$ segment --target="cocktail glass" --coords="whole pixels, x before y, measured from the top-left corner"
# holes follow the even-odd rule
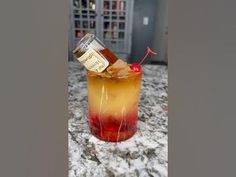
[[[134,135],[137,129],[138,111],[138,106],[140,91],[141,84],[142,72],[134,72],[124,77],[110,77],[100,76],[93,72],[87,70],[88,92],[88,100],[89,120],[89,124],[91,132],[94,136],[102,140],[110,142],[117,142],[122,141],[128,139]]]

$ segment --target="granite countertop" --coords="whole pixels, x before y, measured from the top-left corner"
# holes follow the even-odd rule
[[[139,117],[137,133],[131,138],[125,141],[117,143],[110,143],[101,141],[90,134],[88,125],[87,108],[87,84],[85,75],[85,71],[79,62],[69,62],[68,80],[69,102],[69,119],[68,123],[69,129],[69,177],[153,177],[167,177],[168,157],[167,159],[168,139],[168,124],[167,79],[167,66],[151,65],[144,65],[143,67],[144,75],[143,73],[140,101],[139,104]]]

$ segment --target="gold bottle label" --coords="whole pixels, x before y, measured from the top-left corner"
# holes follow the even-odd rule
[[[103,71],[108,67],[109,63],[106,59],[99,55],[94,49],[90,48],[81,56],[82,57],[77,58],[88,70],[97,72],[101,72]]]

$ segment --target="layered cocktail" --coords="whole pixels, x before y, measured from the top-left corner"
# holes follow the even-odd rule
[[[115,142],[125,140],[131,137],[136,132],[136,128],[138,116],[138,104],[140,92],[140,88],[142,73],[140,72],[134,72],[131,70],[125,74],[119,76],[115,74],[109,74],[108,72],[101,75],[94,72],[89,71],[87,72],[88,90],[88,97],[89,119],[90,128],[93,135],[100,139],[107,141]]]

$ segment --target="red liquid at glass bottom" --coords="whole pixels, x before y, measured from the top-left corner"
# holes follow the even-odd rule
[[[117,142],[126,140],[130,138],[134,135],[137,130],[136,125],[137,127],[137,114],[134,114],[128,115],[124,118],[120,117],[108,116],[102,117],[97,115],[93,115],[90,111],[90,116],[89,121],[90,129],[92,134],[99,139],[110,142]]]

